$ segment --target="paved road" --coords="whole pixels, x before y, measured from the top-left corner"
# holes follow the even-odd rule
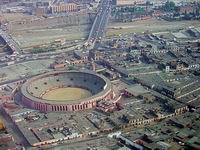
[[[63,150],[68,149],[73,147],[80,147],[78,146],[82,147],[83,150],[86,146],[87,148],[87,143],[94,143],[92,144],[97,145],[101,143],[95,143],[99,140],[104,139],[108,136],[106,135],[101,135],[97,137],[89,137],[84,139],[74,140],[69,143],[69,141],[65,141],[67,142],[59,145],[52,146],[46,149],[51,150]],[[75,148],[74,148],[74,150],[77,149]]]
[[[0,115],[2,116],[3,120],[6,125],[7,128],[9,132],[13,135],[16,142],[16,143],[21,144],[25,147],[29,147],[30,145],[25,138],[21,132],[13,122],[6,112],[4,111],[1,105],[0,106]]]
[[[101,2],[99,10],[92,26],[92,28],[89,35],[87,42],[89,45],[93,45],[94,46],[97,40],[101,40],[102,36],[103,37],[106,25],[107,25],[107,23],[111,10],[111,4],[110,0],[102,0],[102,2]]]
[[[64,50],[60,50],[53,52],[42,53],[34,54],[30,53],[24,54],[23,55],[24,58],[19,58],[21,59],[17,61],[13,60],[4,62],[0,62],[0,68],[8,66],[9,61],[10,62],[13,62],[14,61],[15,63],[16,64],[25,62],[30,61],[38,60],[49,59],[53,59],[50,57],[54,56],[53,57],[59,56],[61,54],[67,54],[71,52],[72,51],[78,49],[76,48],[81,46],[81,44],[78,44],[78,45],[70,47]],[[23,59],[26,57],[28,57],[28,59]],[[18,59],[20,56],[18,57],[17,55]]]
[[[11,49],[12,49],[13,53],[21,54],[22,52],[22,51],[18,44],[13,40],[11,36],[10,36],[4,31],[0,29],[0,34],[1,36]]]

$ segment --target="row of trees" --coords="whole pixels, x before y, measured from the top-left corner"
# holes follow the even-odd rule
[[[176,6],[174,2],[172,1],[167,1],[163,7],[161,8],[165,11],[168,12],[172,12],[179,13],[180,11],[181,6]],[[196,3],[196,5],[193,4],[193,6],[195,6],[196,10],[195,8],[193,13],[196,15],[199,15],[200,13],[200,3]]]
[[[46,52],[55,51],[57,49],[53,48],[42,48],[38,47],[40,48],[34,48],[32,49],[32,53],[41,53]]]

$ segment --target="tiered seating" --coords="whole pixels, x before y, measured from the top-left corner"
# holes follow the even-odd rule
[[[94,78],[94,76],[90,74],[82,74],[73,73],[69,73],[65,74],[61,74],[57,76],[50,76],[46,78],[43,78],[33,81],[28,88],[29,93],[33,93],[34,96],[39,97],[41,94],[49,89],[53,88],[58,87],[61,85],[62,85],[65,87],[71,86],[74,87],[80,87],[85,88],[89,90],[94,94],[95,94],[101,91],[105,84],[104,79],[103,81],[100,77]]]

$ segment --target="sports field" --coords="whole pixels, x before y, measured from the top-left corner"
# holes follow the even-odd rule
[[[58,101],[66,101],[77,100],[81,99],[86,98],[92,95],[91,92],[85,89],[73,87],[69,87],[65,88],[60,88],[52,90],[43,95],[43,97],[42,98],[47,100]]]

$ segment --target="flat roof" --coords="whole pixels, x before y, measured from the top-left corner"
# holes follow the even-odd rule
[[[142,85],[138,84],[134,84],[136,85],[133,85],[126,89],[127,91],[134,94],[139,95],[147,93],[149,93],[149,91],[145,89]]]

